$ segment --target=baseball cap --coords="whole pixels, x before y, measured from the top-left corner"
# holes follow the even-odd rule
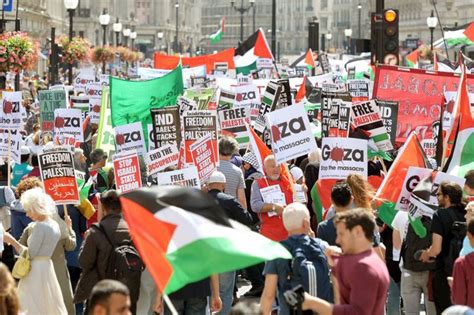
[[[21,155],[29,155],[31,152],[28,146],[22,146],[21,149]]]
[[[300,167],[295,166],[290,169],[290,172],[295,181],[299,180],[300,178],[304,176],[304,174]]]
[[[107,155],[102,149],[98,148],[96,149],[94,149],[90,154],[90,159],[92,164],[95,164],[103,160],[103,159],[107,159]]]
[[[208,180],[208,183],[226,183],[226,179],[225,175],[221,172],[217,171],[214,171],[210,176]]]

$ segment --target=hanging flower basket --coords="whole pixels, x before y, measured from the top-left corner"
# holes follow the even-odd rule
[[[90,54],[91,44],[85,39],[78,36],[72,38],[71,42],[69,42],[69,38],[66,36],[60,36],[58,40],[62,47],[63,47],[63,51],[62,62],[69,64],[74,64],[75,62],[84,63],[90,61]]]
[[[115,57],[115,51],[112,47],[108,46],[104,46],[106,47],[95,47],[92,53],[92,62],[96,64],[107,63],[113,62]]]
[[[17,73],[23,70],[30,70],[34,68],[38,61],[38,49],[39,45],[35,42],[23,32],[8,32],[0,35],[0,72],[6,72],[11,71]]]

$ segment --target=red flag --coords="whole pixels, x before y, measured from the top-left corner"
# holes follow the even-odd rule
[[[471,23],[464,31],[463,33],[470,41],[474,42],[474,23]]]
[[[314,69],[315,67],[314,59],[313,58],[313,54],[311,48],[309,48],[306,54],[305,58],[305,62],[309,70]]]
[[[296,103],[298,103],[302,101],[306,96],[306,81],[307,79],[305,75],[304,77],[301,86],[300,86],[296,95],[295,98]]]

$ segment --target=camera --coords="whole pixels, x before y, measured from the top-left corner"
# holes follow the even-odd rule
[[[283,295],[287,303],[290,307],[295,308],[299,305],[301,305],[304,301],[304,295],[305,291],[303,286],[300,284],[290,290],[285,291]]]

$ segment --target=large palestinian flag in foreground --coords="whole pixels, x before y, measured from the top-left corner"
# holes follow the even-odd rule
[[[291,255],[283,246],[228,219],[213,197],[194,188],[171,186],[163,186],[151,188],[144,188],[126,193],[120,198],[125,219],[127,221],[132,238],[142,258],[161,292],[168,294],[176,291],[188,284],[205,278],[211,275],[243,268],[268,260],[279,258],[290,259]]]

